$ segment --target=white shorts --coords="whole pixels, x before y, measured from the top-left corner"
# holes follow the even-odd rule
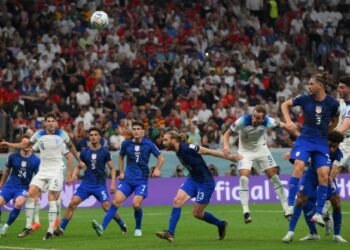
[[[249,170],[250,172],[253,165],[254,163],[255,165],[254,166],[258,172],[263,172],[266,170],[277,166],[277,165],[273,158],[271,153],[267,147],[265,147],[256,152],[237,152],[243,156],[242,160],[238,162],[238,170],[243,169]]]
[[[342,143],[340,143],[339,147],[343,155],[342,161],[340,163],[341,167],[342,165],[343,167],[349,158],[350,156],[350,137],[346,137]]]
[[[62,191],[63,186],[63,182],[64,178],[63,177],[63,173],[58,174],[55,176],[47,175],[40,173],[38,173],[38,174],[34,176],[30,184],[31,185],[37,186],[42,192],[43,193],[47,191],[47,189],[50,191]]]

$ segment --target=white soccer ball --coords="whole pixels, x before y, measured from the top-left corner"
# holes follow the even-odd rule
[[[107,27],[108,23],[109,23],[109,19],[107,14],[103,11],[95,11],[90,18],[90,22],[93,27],[98,29],[102,29],[106,27]]]

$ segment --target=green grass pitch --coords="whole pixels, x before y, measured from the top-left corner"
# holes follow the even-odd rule
[[[244,224],[240,205],[210,205],[206,209],[220,218],[225,219],[229,222],[226,238],[222,241],[217,241],[217,228],[192,217],[192,206],[184,206],[178,225],[174,243],[169,243],[156,237],[155,232],[167,228],[171,207],[143,207],[143,237],[133,237],[134,218],[132,208],[122,208],[118,211],[129,228],[128,234],[122,235],[116,223],[112,221],[102,237],[98,237],[91,227],[91,220],[96,219],[101,222],[104,214],[101,209],[77,209],[63,236],[57,237],[50,241],[42,241],[47,227],[47,210],[41,211],[41,217],[42,229],[23,239],[18,239],[17,235],[25,225],[25,218],[24,211],[10,228],[6,236],[0,238],[0,249],[70,249],[74,250],[87,249],[97,250],[118,249],[244,249],[294,249],[349,249],[350,244],[341,244],[333,242],[331,236],[324,236],[324,229],[318,228],[321,237],[320,241],[299,242],[299,239],[308,233],[303,215],[298,224],[293,243],[286,244],[281,241],[288,229],[288,222],[284,218],[279,204],[250,204],[253,222],[247,225]],[[350,240],[350,202],[343,202],[342,206],[343,216],[343,225],[341,234],[345,239]],[[6,220],[9,213],[3,212],[2,221]]]

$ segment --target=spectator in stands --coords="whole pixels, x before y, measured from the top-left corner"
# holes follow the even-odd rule
[[[210,164],[208,167],[210,172],[211,172],[213,176],[219,176],[217,167],[213,164]]]
[[[184,171],[184,167],[182,165],[178,165],[176,168],[175,172],[172,174],[172,177],[185,177]]]
[[[109,142],[110,146],[109,149],[113,151],[119,151],[121,147],[122,142],[125,140],[124,136],[120,135],[119,132],[119,128],[115,128],[114,130],[114,134],[113,135],[109,137]]]
[[[229,171],[227,172],[225,172],[225,176],[237,176],[237,170],[236,172],[237,167],[236,165],[232,163],[232,164],[229,165]]]

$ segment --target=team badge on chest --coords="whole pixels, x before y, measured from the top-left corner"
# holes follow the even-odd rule
[[[92,160],[96,160],[97,156],[97,154],[92,154],[91,157]]]
[[[316,106],[315,111],[315,113],[320,114],[322,113],[322,106]]]

